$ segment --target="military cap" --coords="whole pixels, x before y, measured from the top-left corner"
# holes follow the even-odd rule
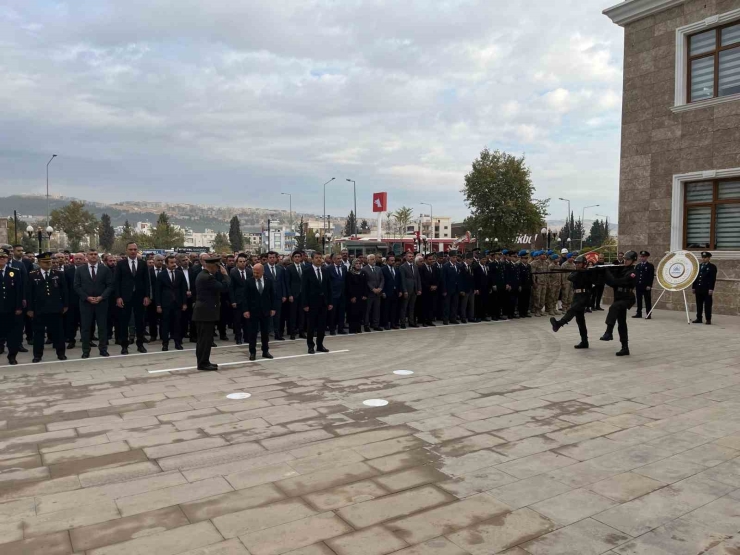
[[[0,258],[7,258],[9,255],[9,251],[8,253],[7,249],[0,249]]]
[[[550,249],[547,250],[547,255],[549,256],[553,254],[553,251]]]
[[[575,259],[575,263],[579,264],[585,264],[586,262],[586,260],[584,256],[582,255],[578,255]]]
[[[642,252],[641,250],[639,254],[642,256],[646,256],[649,257],[650,255],[651,254],[647,251],[643,250]]]
[[[624,254],[625,259],[634,261],[637,260],[637,254],[634,250],[629,250]]]
[[[204,262],[207,263],[213,264],[217,264],[221,262],[221,257],[217,255],[212,255],[211,257],[207,258],[205,258]]]
[[[712,257],[712,253],[707,251],[703,251],[705,252],[701,252],[701,257],[706,258],[710,258]]]
[[[529,251],[525,249],[521,249],[523,250],[520,250],[518,254],[519,254],[520,257],[528,256],[529,255]]]
[[[487,250],[486,250],[483,252],[487,255],[491,253],[493,251]]]
[[[554,253],[550,255],[551,260],[557,260],[559,257],[559,255],[558,255]]]
[[[509,253],[509,250],[507,249],[503,249],[500,253],[505,255]]]
[[[571,259],[573,255],[572,253],[568,253],[567,255],[566,253],[566,259]]]
[[[38,260],[43,261],[51,261],[53,254],[52,252],[44,252],[39,254],[38,259]]]

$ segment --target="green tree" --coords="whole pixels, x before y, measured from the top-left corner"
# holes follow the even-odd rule
[[[313,250],[315,251],[319,250],[319,242],[315,232],[311,229],[309,229],[306,235],[305,240],[305,249],[309,250]]]
[[[50,217],[50,225],[58,231],[64,231],[68,237],[69,243],[69,249],[72,251],[78,251],[82,240],[85,236],[95,234],[98,229],[99,223],[94,214],[85,209],[85,203],[78,201],[71,201],[69,204],[61,208],[52,210]]]
[[[232,252],[240,252],[244,250],[244,237],[241,231],[240,224],[238,216],[234,215],[230,221],[229,235],[228,235]]]
[[[465,177],[463,192],[467,206],[471,209],[471,229],[481,229],[484,237],[497,237],[502,244],[511,244],[519,233],[530,232],[541,228],[547,214],[547,207],[549,200],[538,200],[533,198],[534,190],[529,169],[523,156],[519,158],[497,150],[491,152],[486,147],[472,165],[472,169]]]
[[[357,224],[356,217],[352,210],[347,218],[343,231],[343,236],[349,237],[355,234],[356,226]]]
[[[393,218],[397,228],[398,236],[402,237],[406,236],[406,232],[407,228],[412,221],[413,215],[413,209],[409,207],[403,206],[393,213]]]
[[[212,245],[212,250],[218,254],[229,252],[230,247],[230,243],[226,234],[222,232],[216,233],[216,235]]]
[[[159,216],[156,224],[150,236],[153,248],[162,249],[167,249],[183,245],[184,241],[184,233],[180,230],[176,228],[170,223],[168,215],[163,211]]]
[[[304,250],[306,247],[306,242],[305,225],[303,216],[302,215],[299,223],[296,228],[296,237],[295,235],[296,243],[296,250]]]
[[[597,219],[592,224],[587,241],[588,245],[592,247],[599,247],[606,244],[609,235],[608,222]]]
[[[580,250],[581,244],[586,245],[585,238],[585,230],[584,225],[581,219],[575,221],[573,229],[571,236],[573,242],[574,250],[577,248]]]
[[[38,245],[37,236],[35,230],[31,238],[27,235],[26,229],[29,225],[28,222],[22,220],[18,220],[18,228],[17,237],[18,243],[22,245],[24,252],[36,252]],[[11,216],[8,220],[8,244],[15,244],[16,239],[15,226],[15,221]]]
[[[370,232],[370,227],[367,221],[368,220],[363,219],[360,225],[359,233],[365,234]]]
[[[115,232],[112,226],[110,216],[106,213],[102,213],[99,228],[99,242],[101,247],[106,251],[110,251],[115,241]]]

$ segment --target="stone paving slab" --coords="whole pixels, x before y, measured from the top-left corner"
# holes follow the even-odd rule
[[[246,348],[224,344],[214,352],[214,363],[236,363],[212,373],[172,370],[193,365],[192,351],[161,353],[153,343],[147,355],[74,360],[29,364],[22,354],[16,367],[0,366],[0,554],[5,555],[129,555],[133,553],[164,555],[492,555],[618,555],[737,555],[740,544],[740,318],[722,317],[712,326],[687,326],[679,313],[656,311],[651,321],[629,319],[633,354],[628,360],[614,358],[614,345],[595,341],[587,352],[572,350],[576,337],[568,327],[555,334],[539,319],[326,338],[329,349],[347,351],[307,357],[302,341],[273,344],[274,361],[248,362]],[[372,397],[390,401],[385,407],[367,407],[361,402]],[[594,337],[601,331],[601,316],[588,316]],[[228,400],[230,392],[249,392],[249,399]],[[411,369],[412,376],[394,376],[394,369]]]

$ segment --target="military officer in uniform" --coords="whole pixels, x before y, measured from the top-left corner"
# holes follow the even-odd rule
[[[703,311],[705,314],[705,321],[706,325],[711,325],[713,298],[713,293],[715,288],[717,272],[717,266],[711,263],[712,252],[701,252],[702,262],[700,266],[698,275],[692,285],[692,291],[696,296],[697,317],[692,323],[702,323]]]
[[[643,298],[645,302],[646,319],[651,319],[652,301],[651,302],[652,287],[655,275],[655,269],[653,264],[648,261],[650,253],[644,250],[640,252],[640,261],[635,267],[635,272],[637,277],[636,288],[637,311],[633,318],[642,318]]]
[[[196,326],[197,334],[196,354],[198,370],[209,371],[218,370],[218,366],[210,362],[210,355],[213,342],[213,336],[216,325],[220,318],[221,293],[228,292],[229,277],[225,267],[221,263],[220,256],[214,255],[203,259],[204,265],[202,271],[198,273],[195,284],[196,288],[196,298],[192,320]]]
[[[5,250],[0,250],[0,355],[4,352],[6,341],[7,343],[9,364],[13,365],[17,364],[16,357],[22,343],[23,325],[23,273],[18,269],[8,265],[9,253]]]
[[[614,300],[610,306],[606,320],[607,329],[600,340],[605,341],[613,340],[613,331],[615,324],[618,324],[618,330],[622,349],[615,354],[619,356],[626,356],[630,354],[628,343],[628,332],[626,320],[627,311],[635,304],[635,295],[634,291],[637,280],[636,270],[634,264],[637,259],[637,252],[630,250],[625,255],[623,268],[612,272],[611,268],[606,270],[605,281],[614,289]]]
[[[33,357],[32,362],[37,363],[41,361],[44,349],[44,341],[47,331],[54,346],[59,360],[66,360],[64,336],[63,316],[68,310],[68,297],[67,283],[63,271],[52,269],[52,252],[44,252],[39,257],[39,269],[29,273],[28,315],[33,319]]]
[[[519,285],[518,310],[520,318],[531,317],[530,309],[530,305],[533,283],[532,267],[529,261],[529,251],[525,249],[519,252],[520,262],[519,267]]]
[[[577,349],[584,349],[589,348],[588,335],[585,318],[585,312],[589,305],[591,297],[592,277],[588,271],[584,271],[586,265],[586,261],[584,255],[579,255],[575,260],[575,264],[572,271],[568,276],[568,280],[572,285],[573,301],[564,316],[558,320],[554,317],[549,318],[553,331],[556,332],[562,327],[567,325],[575,316],[581,339],[580,343],[573,347]]]

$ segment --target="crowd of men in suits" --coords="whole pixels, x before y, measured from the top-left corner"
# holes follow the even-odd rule
[[[573,299],[572,284],[563,272],[549,272],[549,268],[575,268],[571,258],[579,253],[518,250],[389,254],[352,257],[346,250],[333,254],[308,256],[300,250],[282,258],[275,251],[256,256],[244,253],[216,256],[207,254],[141,255],[136,244],[131,242],[123,255],[100,254],[93,248],[84,253],[42,253],[37,260],[24,254],[20,245],[0,255],[0,354],[8,347],[9,362],[15,365],[17,352],[27,352],[22,339],[33,345],[33,362],[41,361],[45,345],[52,345],[59,359],[64,360],[80,336],[82,358],[89,358],[92,347],[97,347],[101,356],[108,356],[108,343],[115,342],[125,356],[133,344],[140,353],[148,352],[145,345],[161,338],[163,352],[169,350],[170,341],[180,351],[185,340],[211,348],[215,339],[230,341],[229,331],[237,345],[248,344],[252,361],[259,337],[263,357],[269,358],[269,340],[306,339],[309,352],[325,351],[324,335],[353,334],[423,326],[454,325],[475,322],[560,314],[568,309]],[[699,310],[697,321],[711,322],[711,302],[717,268],[704,257],[695,291]],[[654,268],[644,250],[636,267],[637,317],[650,313]],[[209,266],[214,281],[220,283],[208,290],[209,304],[198,309],[198,276]],[[597,273],[586,311],[599,310],[604,286]],[[199,338],[197,322],[203,321],[205,313],[214,330]],[[198,366],[210,366],[207,356]],[[614,264],[624,261],[621,252]]]

